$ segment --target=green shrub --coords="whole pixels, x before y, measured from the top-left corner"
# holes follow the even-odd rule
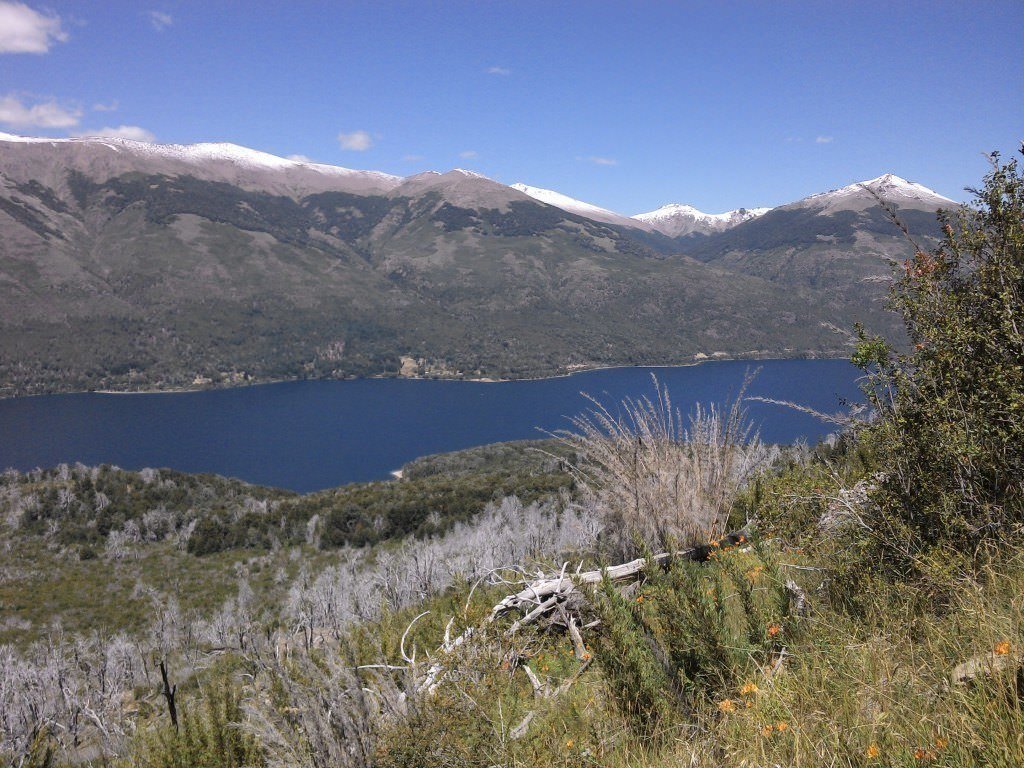
[[[178,730],[164,724],[142,735],[135,746],[134,752],[124,765],[136,768],[253,768],[264,764],[262,751],[255,739],[244,731],[241,726],[243,715],[240,704],[240,691],[226,674],[211,681],[191,703],[196,707],[194,712],[186,706],[181,713]]]
[[[596,644],[597,656],[622,715],[641,736],[650,737],[663,733],[680,718],[689,718],[702,703],[728,694],[757,665],[766,664],[792,630],[789,614],[789,599],[782,576],[765,549],[753,546],[747,550],[713,550],[709,561],[702,563],[678,559],[665,569],[654,571],[636,594],[624,594],[608,580],[602,586],[596,602],[603,628]]]
[[[934,252],[919,252],[905,263],[891,295],[892,306],[903,315],[913,349],[899,356],[879,339],[863,334],[854,361],[870,374],[868,393],[880,417],[861,437],[877,453],[882,478],[873,492],[860,545],[864,559],[857,570],[883,571],[899,579],[943,580],[933,569],[951,550],[974,562],[985,553],[986,545],[1014,532],[1024,521],[1024,184],[1015,161],[1002,165],[993,154],[993,169],[976,195],[976,205],[942,217],[944,240]]]

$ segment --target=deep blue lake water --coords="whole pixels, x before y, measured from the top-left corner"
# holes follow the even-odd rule
[[[687,413],[695,403],[723,402],[737,392],[748,369],[761,368],[747,394],[794,401],[830,413],[841,408],[841,399],[858,400],[857,371],[849,362],[828,360],[780,360],[755,362],[726,361],[671,368],[616,368],[551,379],[497,383],[387,379],[283,383],[205,392],[129,395],[85,393],[0,400],[0,468],[30,469],[77,461],[90,465],[110,463],[129,469],[164,467],[193,472],[211,472],[302,492],[383,477],[415,457],[494,442],[544,437],[544,432],[570,427],[568,418],[589,408],[581,392],[588,393],[607,405],[653,393],[652,371],[668,388],[674,404]],[[802,438],[814,443],[832,429],[808,415],[778,406],[750,402],[749,413],[767,441],[790,443]]]

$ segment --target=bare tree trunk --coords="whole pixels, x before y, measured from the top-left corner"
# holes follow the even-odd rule
[[[172,724],[176,731],[178,730],[178,721],[175,700],[177,685],[171,686],[169,683],[165,660],[161,659],[159,666],[163,687],[163,694],[166,700],[169,714]]]

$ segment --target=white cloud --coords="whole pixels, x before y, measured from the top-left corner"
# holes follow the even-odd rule
[[[62,106],[54,100],[32,105],[28,105],[15,95],[8,95],[0,98],[0,123],[16,128],[68,128],[78,125],[81,115],[81,110]]]
[[[466,150],[459,153],[459,157],[463,159],[475,159],[479,157],[479,153],[474,150]]]
[[[97,103],[93,104],[92,109],[93,111],[102,112],[108,112],[117,111],[119,107],[119,103],[116,99],[108,103]]]
[[[77,132],[72,135],[82,137],[122,138],[147,143],[155,142],[156,138],[153,133],[139,126],[123,125],[115,127],[105,127],[98,129]]]
[[[368,132],[361,130],[357,130],[349,133],[342,132],[338,134],[337,139],[342,149],[354,151],[364,151],[370,148],[373,144],[373,139]]]
[[[614,159],[600,156],[588,156],[586,157],[577,157],[578,161],[591,163],[593,164],[605,166],[614,166],[618,164],[618,161]]]
[[[60,16],[41,13],[20,2],[12,2],[8,0],[0,0],[0,53],[31,53],[42,54],[48,51],[53,42],[62,42],[67,40],[68,36],[62,29]]]
[[[820,144],[827,144],[833,142],[834,138],[831,136],[824,136],[820,135],[815,138],[815,143]]]
[[[311,158],[303,154],[291,154],[286,156],[286,159],[298,162],[309,163],[314,162]]]
[[[493,66],[484,71],[488,74],[503,76],[507,76],[511,74],[511,70],[509,68],[498,66]]]
[[[151,10],[149,13],[149,19],[152,26],[156,31],[162,31],[173,25],[174,21],[172,16],[166,12]]]

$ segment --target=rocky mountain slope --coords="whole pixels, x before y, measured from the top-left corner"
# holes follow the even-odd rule
[[[608,364],[681,363],[709,356],[781,356],[843,353],[848,339],[834,331],[860,319],[881,331],[894,324],[877,306],[890,259],[903,257],[910,248],[885,214],[855,191],[829,193],[771,211],[711,234],[674,237],[659,227],[525,185],[510,187],[469,171],[418,174],[407,178],[288,160],[229,144],[155,145],[116,139],[30,139],[2,135],[0,142],[0,395],[88,388],[161,388],[295,377],[385,374],[520,377]],[[882,195],[899,207],[912,229],[925,236],[935,228],[933,213],[946,199],[890,180],[875,180]]]

